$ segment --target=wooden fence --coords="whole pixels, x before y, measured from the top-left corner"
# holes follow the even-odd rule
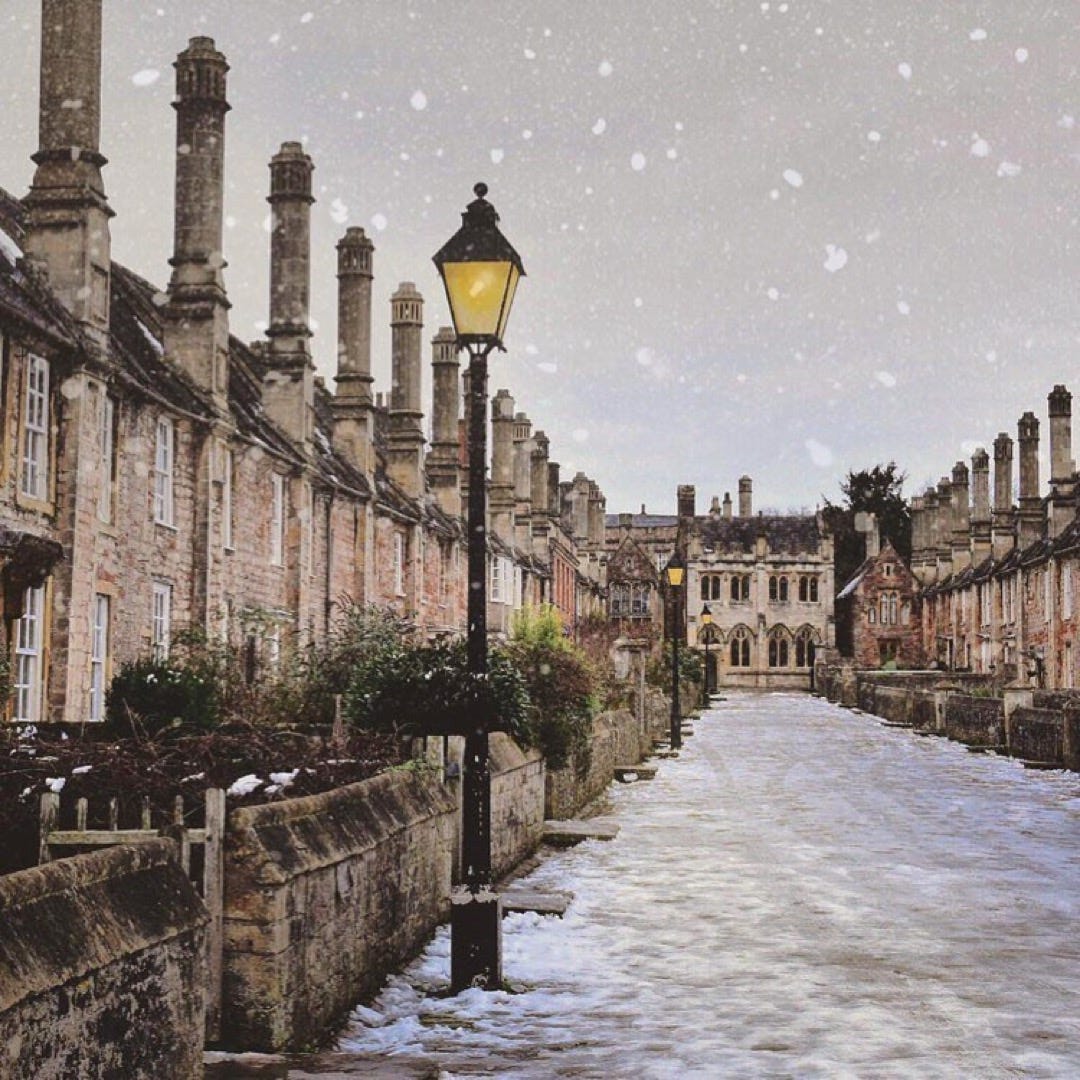
[[[75,829],[60,829],[60,793],[46,792],[40,798],[39,863],[50,862],[63,848],[87,848],[107,846],[166,836],[176,841],[181,865],[202,897],[210,916],[207,939],[207,975],[206,1040],[212,1044],[220,1038],[223,937],[223,865],[226,816],[225,792],[219,788],[205,791],[205,823],[203,828],[188,828],[183,796],[176,797],[169,820],[162,828],[153,828],[149,799],[143,799],[138,828],[119,828],[119,799],[111,797],[106,808],[106,829],[88,829],[89,807],[86,797],[75,802]],[[193,846],[203,846],[202,880],[192,874],[191,850]]]

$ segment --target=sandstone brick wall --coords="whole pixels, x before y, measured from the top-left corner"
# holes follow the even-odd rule
[[[1047,709],[1017,708],[1010,715],[1008,725],[1008,742],[1010,755],[1028,760],[1047,762],[1062,762],[1064,758],[1064,718],[1061,712]]]
[[[945,734],[950,738],[975,746],[1004,746],[1005,740],[1004,708],[1001,699],[975,697],[959,694],[950,694],[945,708]]]
[[[126,1080],[166,1076],[180,1080],[202,1076],[206,910],[172,856],[170,841],[155,840],[78,856],[0,877],[0,1076],[14,1080],[91,1080],[122,1077]]]
[[[524,753],[506,734],[494,733],[490,739],[492,850],[492,871],[496,879],[505,875],[538,847],[542,839],[545,804],[545,770],[542,756],[535,749]]]
[[[319,795],[232,811],[226,844],[225,942],[222,1041],[233,1048],[272,1051],[300,1047],[323,1036],[363,995],[377,989],[385,975],[414,954],[449,911],[452,855],[456,832],[454,801],[433,773],[395,769],[364,782]]]

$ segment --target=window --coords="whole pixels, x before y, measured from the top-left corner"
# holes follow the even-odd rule
[[[876,622],[876,606],[872,604],[867,607],[867,620],[870,625],[874,625]]]
[[[152,655],[156,661],[163,661],[168,658],[170,647],[172,586],[168,583],[154,581],[152,599],[151,644]]]
[[[108,673],[107,668],[109,649],[110,623],[110,599],[107,595],[96,594],[94,598],[91,633],[91,649],[89,717],[91,721],[99,722],[105,719],[105,695]]]
[[[819,599],[819,585],[817,576],[809,575],[799,577],[798,589],[799,601],[804,602],[816,603]]]
[[[394,595],[401,596],[405,595],[404,578],[405,550],[405,536],[400,532],[395,532],[393,538],[393,562],[392,567]]]
[[[222,450],[222,502],[221,506],[222,522],[222,539],[223,547],[228,551],[234,550],[233,521],[233,471],[234,465],[233,452],[227,448]]]
[[[786,603],[789,598],[789,584],[787,576],[771,576],[769,580],[769,600],[775,602]]]
[[[785,668],[789,666],[789,644],[787,638],[779,634],[775,634],[769,637],[768,651],[769,666],[773,668]]]
[[[1043,607],[1044,618],[1046,622],[1050,623],[1052,612],[1052,565],[1048,562],[1043,575],[1043,584],[1044,588]]]
[[[748,601],[750,596],[750,575],[735,574],[731,576],[730,593],[731,601],[738,602]]]
[[[730,647],[729,658],[731,667],[750,667],[750,636],[749,631],[741,627],[733,631]]]
[[[40,357],[30,354],[27,370],[23,431],[21,492],[32,499],[44,500],[48,498],[49,445],[49,389],[50,371],[48,362]]]
[[[105,523],[112,523],[117,473],[116,444],[115,434],[116,412],[114,399],[107,394],[103,394],[100,421],[100,436],[99,440],[102,466],[101,483],[98,498],[98,519]]]
[[[23,613],[16,623],[16,644],[14,682],[13,687],[14,699],[13,720],[21,722],[38,722],[41,718],[41,702],[42,694],[45,586],[27,588],[23,598]]]
[[[640,582],[625,582],[612,584],[609,605],[609,612],[612,618],[644,618],[650,615],[650,587],[648,583]]]
[[[1063,618],[1071,618],[1073,614],[1073,577],[1071,564],[1065,564],[1062,568],[1062,614]]]
[[[491,580],[490,599],[492,603],[504,603],[504,583],[503,572],[504,570],[503,559],[497,555],[492,557],[491,564]]]
[[[285,490],[284,477],[277,473],[273,473],[271,477],[272,489],[272,505],[270,539],[270,564],[276,566],[282,566],[284,559],[285,496]]]
[[[156,523],[171,527],[174,523],[174,469],[175,447],[175,429],[172,419],[161,416],[157,421],[154,478],[154,519]]]
[[[445,604],[450,596],[451,588],[451,557],[452,547],[450,543],[443,541],[439,541],[439,556],[438,569],[439,577],[437,594],[441,604]]]
[[[797,668],[811,667],[814,657],[815,645],[813,638],[813,632],[808,628],[804,628],[797,636],[795,642],[795,662]]]

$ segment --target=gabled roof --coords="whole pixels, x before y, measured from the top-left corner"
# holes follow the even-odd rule
[[[607,576],[609,583],[615,583],[633,581],[647,581],[655,584],[658,579],[657,569],[652,559],[633,536],[627,535],[622,538],[614,552],[609,557],[607,567]]]
[[[822,534],[816,515],[761,515],[751,518],[727,518],[710,516],[696,521],[705,546],[720,552],[732,552],[753,553],[758,535],[764,535],[770,552],[817,553],[821,550]]]

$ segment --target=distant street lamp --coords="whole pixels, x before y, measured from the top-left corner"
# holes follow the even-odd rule
[[[708,703],[711,690],[710,681],[710,654],[709,647],[712,639],[713,629],[713,620],[709,606],[707,604],[703,606],[701,615],[702,635],[705,646],[705,665],[703,685],[704,689],[704,704]]]
[[[672,603],[672,693],[670,723],[670,744],[673,749],[681,748],[682,743],[679,695],[679,642],[680,592],[684,584],[685,563],[677,548],[667,563],[664,572]]]
[[[468,540],[467,660],[469,674],[481,691],[487,678],[486,452],[487,430],[487,357],[494,348],[504,351],[503,336],[518,282],[525,272],[519,255],[500,232],[497,212],[485,198],[488,187],[480,182],[473,188],[477,198],[466,207],[460,228],[433,257],[445,288],[459,348],[469,351],[469,392],[467,406],[468,473],[469,481],[467,514]],[[454,993],[474,985],[494,989],[501,984],[501,903],[491,888],[491,821],[488,743],[490,717],[481,708],[465,735],[463,771],[462,844],[463,881],[452,897],[451,924],[451,985]]]

